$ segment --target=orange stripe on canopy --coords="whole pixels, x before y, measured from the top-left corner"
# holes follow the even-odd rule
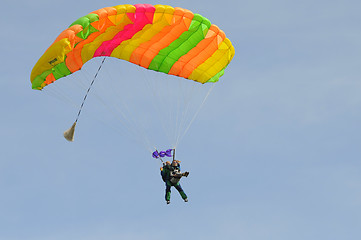
[[[84,40],[80,38],[75,35],[83,30],[83,27],[80,25],[74,25],[65,30],[61,33],[60,34],[53,43],[52,45],[57,42],[65,38],[68,38],[70,43],[71,43],[72,48],[77,42]]]
[[[149,41],[141,44],[138,48],[134,50],[129,61],[133,63],[137,64],[143,67],[148,68],[150,64],[154,57],[158,54],[160,50],[168,46],[180,36],[183,32],[188,30],[194,15],[191,11],[185,9],[179,8],[175,8],[175,9],[172,21],[172,25],[165,27]],[[169,37],[165,38],[166,34]]]
[[[100,20],[90,24],[95,28],[100,31],[99,32],[95,32],[88,36],[88,38],[83,40],[75,46],[75,47],[72,51],[67,54],[67,57],[65,61],[68,68],[72,73],[76,71],[80,70],[83,65],[84,64],[82,60],[81,53],[82,50],[84,45],[92,42],[101,34],[105,32],[108,27],[113,26],[115,25],[110,21],[108,17],[114,15],[118,14],[117,13],[116,9],[114,8],[109,7],[109,8],[100,9],[92,13],[99,14],[99,19]]]
[[[107,8],[100,9],[93,12],[91,13],[93,14],[97,14],[99,18],[99,20],[92,23],[90,24],[99,31],[102,32],[106,30],[109,27],[114,25],[109,19],[110,15],[111,16],[117,15],[117,10],[113,7],[105,7]]]
[[[225,38],[224,32],[219,29],[216,25],[211,25],[211,26],[205,38],[200,42],[198,44],[195,48],[191,49],[188,53],[182,56],[172,67],[168,74],[176,75],[181,77],[188,78],[194,70],[201,64],[205,61],[217,50],[219,45]]]
[[[49,74],[46,78],[44,83],[47,85],[52,83],[56,80],[52,72],[51,74]]]

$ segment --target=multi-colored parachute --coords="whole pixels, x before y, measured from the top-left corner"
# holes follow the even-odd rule
[[[189,79],[202,83],[218,81],[219,77],[223,75],[225,69],[234,56],[234,48],[224,32],[206,18],[185,9],[163,5],[139,4],[135,5],[121,5],[99,9],[77,20],[67,29],[61,33],[34,66],[31,75],[32,88],[40,90],[58,79],[80,70],[85,63],[95,57],[105,56],[119,58],[141,66],[148,69]]]
[[[32,88],[39,90],[61,78],[67,76],[75,81],[61,81],[43,92],[50,93],[54,90],[55,96],[69,100],[69,94],[79,84],[86,87],[87,91],[73,126],[63,134],[66,139],[72,142],[76,123],[88,93],[103,64],[106,57],[113,57],[114,61],[108,59],[103,71],[109,74],[107,77],[103,76],[98,77],[101,82],[92,92],[100,101],[105,108],[100,108],[96,112],[96,116],[107,116],[98,113],[108,109],[115,116],[110,121],[119,120],[122,130],[129,130],[134,140],[138,140],[152,152],[155,146],[154,142],[158,147],[163,140],[157,138],[166,136],[168,140],[161,149],[172,147],[174,150],[182,138],[186,133],[215,84],[202,85],[197,83],[217,82],[232,59],[235,52],[230,40],[226,38],[225,33],[203,16],[182,8],[163,5],[137,4],[135,5],[121,5],[99,9],[77,20],[61,33],[34,66],[31,75]],[[81,75],[86,75],[88,67],[97,61],[92,61],[83,68],[85,63],[96,57],[104,57],[94,77],[85,76],[85,84],[82,84]],[[146,73],[144,78],[137,76],[137,71],[142,72],[143,68],[156,71]],[[122,67],[119,58],[135,64],[134,66]],[[60,86],[71,84],[62,91]],[[161,75],[156,72],[162,72],[168,75]],[[188,78],[195,81],[182,81]],[[91,109],[98,107],[93,103]],[[76,99],[80,93],[75,92]],[[149,80],[153,75],[157,75],[153,79]],[[81,69],[77,74],[70,75]],[[165,78],[169,78],[175,81],[169,81]],[[133,81],[126,81],[131,77]],[[73,105],[77,106],[78,100]],[[158,124],[163,124],[161,129]],[[162,128],[164,133],[159,133]],[[139,69],[136,65],[143,67]],[[127,70],[132,71],[127,74]],[[145,91],[141,91],[142,86]]]

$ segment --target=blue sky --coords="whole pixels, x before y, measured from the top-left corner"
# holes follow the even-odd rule
[[[173,189],[171,205],[167,206],[164,201],[164,186],[159,174],[160,164],[134,142],[92,119],[84,117],[77,129],[76,142],[68,143],[62,137],[62,131],[71,126],[76,110],[30,88],[30,71],[36,61],[61,31],[78,18],[102,7],[135,2],[113,1],[35,1],[7,1],[2,4],[1,59],[0,104],[1,108],[0,171],[0,240],[33,240],[158,239],[190,239],[301,240],[305,239],[352,240],[361,238],[361,126],[361,66],[360,1],[289,1],[283,0],[265,1],[214,0],[182,1],[145,1],[151,4],[159,3],[186,8],[207,17],[224,30],[236,49],[236,55],[176,152],[184,170],[190,171],[190,177],[181,181],[190,201],[184,204]]]

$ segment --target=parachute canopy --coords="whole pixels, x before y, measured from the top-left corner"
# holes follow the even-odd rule
[[[234,56],[234,48],[224,32],[206,18],[185,9],[163,5],[138,4],[134,5],[121,5],[99,9],[77,20],[61,33],[34,66],[31,75],[32,88],[40,90],[47,85],[61,78],[80,70],[85,63],[95,57],[105,56],[119,58],[141,66],[148,69],[189,79],[202,83],[218,81],[219,77],[223,75],[225,69]]]

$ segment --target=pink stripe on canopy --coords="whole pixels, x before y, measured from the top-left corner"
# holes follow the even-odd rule
[[[143,29],[146,24],[152,24],[155,10],[155,7],[149,4],[135,4],[136,9],[135,13],[127,13],[129,19],[133,21],[133,24],[126,25],[122,31],[115,35],[113,39],[108,41],[104,41],[99,48],[95,51],[94,57],[105,56],[110,56],[114,49],[119,46],[122,42],[130,39],[138,32]]]

